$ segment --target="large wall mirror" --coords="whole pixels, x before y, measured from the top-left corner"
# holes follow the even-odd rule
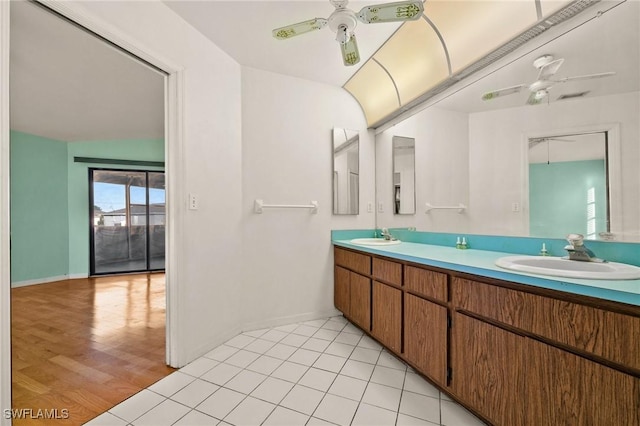
[[[394,214],[415,214],[415,139],[406,137],[394,136],[392,141],[393,147],[392,158],[393,156],[393,184]]]
[[[390,176],[393,135],[415,138],[417,212],[415,216],[392,215],[388,210],[377,215],[378,226],[414,227],[423,231],[553,238],[562,238],[575,231],[595,239],[640,242],[640,74],[640,1],[612,2],[602,0],[574,18],[552,29],[449,91],[417,114],[376,135],[376,197],[386,204],[391,202],[389,184],[380,176]],[[425,203],[437,206],[467,205],[466,211],[434,210],[424,215]],[[549,55],[556,63],[544,73],[540,72],[540,58]],[[544,93],[538,93],[544,79]],[[576,197],[574,204],[565,204]],[[569,170],[573,166],[583,170]]]
[[[333,128],[333,214],[348,215],[357,215],[359,212],[359,135],[358,131],[341,128]]]

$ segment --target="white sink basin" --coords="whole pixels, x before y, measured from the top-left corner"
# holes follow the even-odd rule
[[[612,280],[621,280],[640,279],[640,268],[635,266],[612,262],[606,262],[602,263],[592,262],[575,261],[560,257],[554,257],[532,256],[521,255],[519,256],[509,256],[500,258],[495,262],[497,266],[516,271],[538,274],[552,276],[587,279]]]
[[[402,242],[399,240],[386,240],[382,238],[357,238],[350,241],[352,244],[370,246],[384,246],[400,244]]]

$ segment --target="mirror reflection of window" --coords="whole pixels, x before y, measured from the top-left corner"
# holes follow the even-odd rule
[[[597,239],[601,233],[609,233],[609,204],[607,186],[607,136],[605,131],[596,133],[538,137],[529,139],[529,176],[530,236],[566,235],[568,233],[579,233],[590,239]]]
[[[340,215],[357,215],[359,212],[359,131],[340,128],[333,128],[333,214]]]
[[[415,196],[415,139],[405,137],[393,136],[393,184],[394,214],[415,214],[416,209]]]

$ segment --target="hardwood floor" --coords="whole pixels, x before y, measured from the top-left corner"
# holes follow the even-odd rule
[[[174,371],[165,364],[165,274],[139,274],[63,281],[11,289],[12,315],[12,406],[14,410],[32,410],[22,412],[27,418],[14,420],[15,425],[47,424],[66,425],[82,424]],[[47,415],[57,417],[55,421],[44,419]]]

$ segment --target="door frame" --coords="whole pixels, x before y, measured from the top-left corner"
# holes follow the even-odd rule
[[[167,221],[166,246],[166,363],[173,367],[181,367],[185,362],[185,355],[178,350],[180,345],[178,332],[182,318],[179,300],[179,278],[182,274],[184,238],[179,237],[184,234],[184,214],[180,200],[185,199],[183,143],[184,139],[184,99],[185,87],[183,67],[168,60],[163,56],[149,48],[141,41],[127,34],[115,26],[88,12],[80,5],[67,2],[46,2],[46,7],[124,50],[140,58],[165,72],[165,157]],[[10,302],[10,242],[8,237],[10,232],[10,137],[9,102],[10,18],[10,2],[0,1],[0,378],[0,425],[11,425],[11,420],[5,418],[5,410],[11,408],[11,325]]]

